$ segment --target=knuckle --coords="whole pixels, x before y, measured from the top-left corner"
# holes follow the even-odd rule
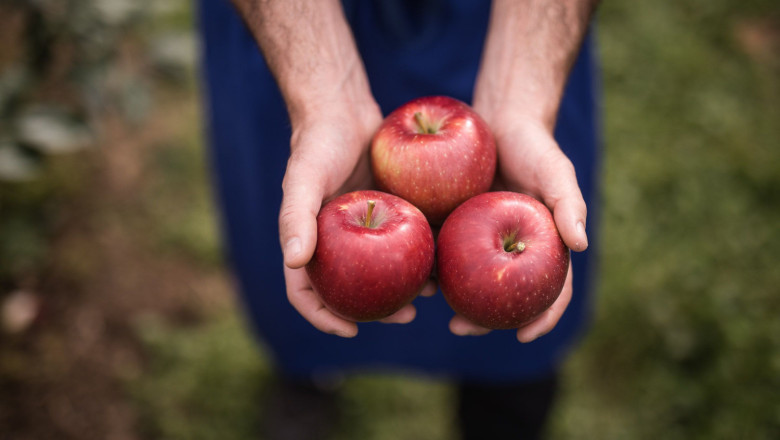
[[[280,231],[280,235],[284,236],[288,229],[290,225],[292,225],[296,216],[295,211],[289,207],[285,207],[280,210],[279,219],[278,219]]]

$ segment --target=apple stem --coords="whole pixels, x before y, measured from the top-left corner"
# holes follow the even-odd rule
[[[421,133],[430,134],[436,133],[433,129],[427,122],[421,112],[414,112],[414,118],[420,129]]]
[[[518,242],[513,243],[509,246],[506,249],[507,252],[515,252],[519,253],[523,251],[525,249],[525,245],[522,241],[518,241]]]
[[[364,225],[366,227],[370,227],[373,211],[375,207],[376,203],[374,200],[368,200],[367,203],[368,207],[367,208],[367,213],[365,218]]]

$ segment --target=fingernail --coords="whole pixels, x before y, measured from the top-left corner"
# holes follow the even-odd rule
[[[285,259],[295,258],[297,255],[301,253],[301,241],[299,237],[294,237],[286,242],[284,249],[284,253]]]
[[[532,342],[537,339],[541,335],[536,335],[531,338],[518,338],[519,342],[523,343],[524,344]]]
[[[518,340],[522,343],[529,343],[534,341],[543,336],[547,333],[546,331],[542,331],[534,334],[530,337],[527,337],[523,338],[519,333],[518,336]]]
[[[342,330],[338,329],[340,330],[335,330],[334,333],[335,335],[344,338],[352,338],[356,336],[356,333],[351,332]]]
[[[578,242],[578,249],[582,249],[586,248],[588,244],[584,223],[581,221],[577,223],[576,228],[578,235],[582,236],[585,240],[582,242]]]

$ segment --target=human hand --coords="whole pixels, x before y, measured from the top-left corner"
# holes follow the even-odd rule
[[[293,134],[291,138],[291,153],[283,183],[284,194],[279,217],[280,238],[284,255],[284,272],[288,299],[295,309],[316,328],[324,332],[350,338],[357,334],[357,325],[334,314],[327,309],[313,289],[304,267],[312,257],[316,246],[317,234],[316,217],[323,203],[342,193],[373,187],[368,157],[368,149],[372,135],[383,119],[378,108],[373,102],[364,106],[357,106],[350,103],[338,103],[328,106],[328,110],[309,113],[315,116],[293,118]],[[387,323],[407,323],[414,319],[417,310],[410,304],[381,321]],[[432,294],[430,285],[423,288],[423,294]]]
[[[586,206],[577,183],[574,167],[571,162],[562,152],[553,137],[551,125],[527,115],[494,113],[475,104],[475,109],[483,116],[491,127],[497,143],[498,159],[497,174],[493,189],[516,191],[531,195],[542,201],[552,212],[557,227],[565,244],[572,250],[584,251],[588,245],[585,229]],[[572,270],[571,265],[563,289],[553,305],[537,318],[517,331],[517,339],[522,342],[530,342],[547,333],[554,328],[571,300],[572,290]],[[455,316],[450,323],[450,330],[456,335],[481,335],[491,330],[473,324],[461,316]]]
[[[541,2],[520,2],[509,0],[497,0],[492,3],[490,22],[474,91],[474,108],[487,122],[496,138],[498,153],[498,167],[495,188],[526,193],[542,201],[550,209],[563,241],[571,250],[584,251],[588,245],[585,229],[586,207],[577,182],[573,165],[561,151],[553,137],[553,131],[564,89],[580,48],[597,1]],[[522,342],[528,342],[553,329],[571,299],[571,267],[562,292],[552,307],[533,322],[518,330],[517,337]],[[455,334],[478,334],[488,332],[456,316],[449,324]]]

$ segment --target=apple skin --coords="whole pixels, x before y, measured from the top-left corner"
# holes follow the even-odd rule
[[[317,245],[312,259],[305,267],[315,291],[329,310],[338,316],[353,321],[371,321],[381,319],[394,313],[414,299],[430,276],[435,257],[432,231],[423,214],[410,203],[396,196],[378,191],[356,191],[339,196],[328,203],[322,208],[317,217]],[[371,227],[364,226],[369,200],[374,201]]]
[[[447,215],[461,203],[478,194],[488,191],[493,181],[496,167],[496,148],[493,135],[484,120],[468,105],[455,99],[443,96],[421,97],[406,103],[387,116],[373,138],[371,148],[371,162],[373,174],[380,189],[399,196],[412,203],[422,211],[432,225],[441,225]],[[435,133],[424,132],[415,116],[416,112],[420,114],[422,119]]]
[[[437,262],[438,278],[442,292],[453,310],[475,324],[492,329],[512,329],[521,327],[537,317],[554,303],[563,288],[570,261],[569,250],[561,239],[550,211],[542,203],[527,195],[511,192],[489,192],[476,196],[459,206],[446,220],[438,236]],[[504,247],[519,242],[523,243],[523,251],[507,251]]]

